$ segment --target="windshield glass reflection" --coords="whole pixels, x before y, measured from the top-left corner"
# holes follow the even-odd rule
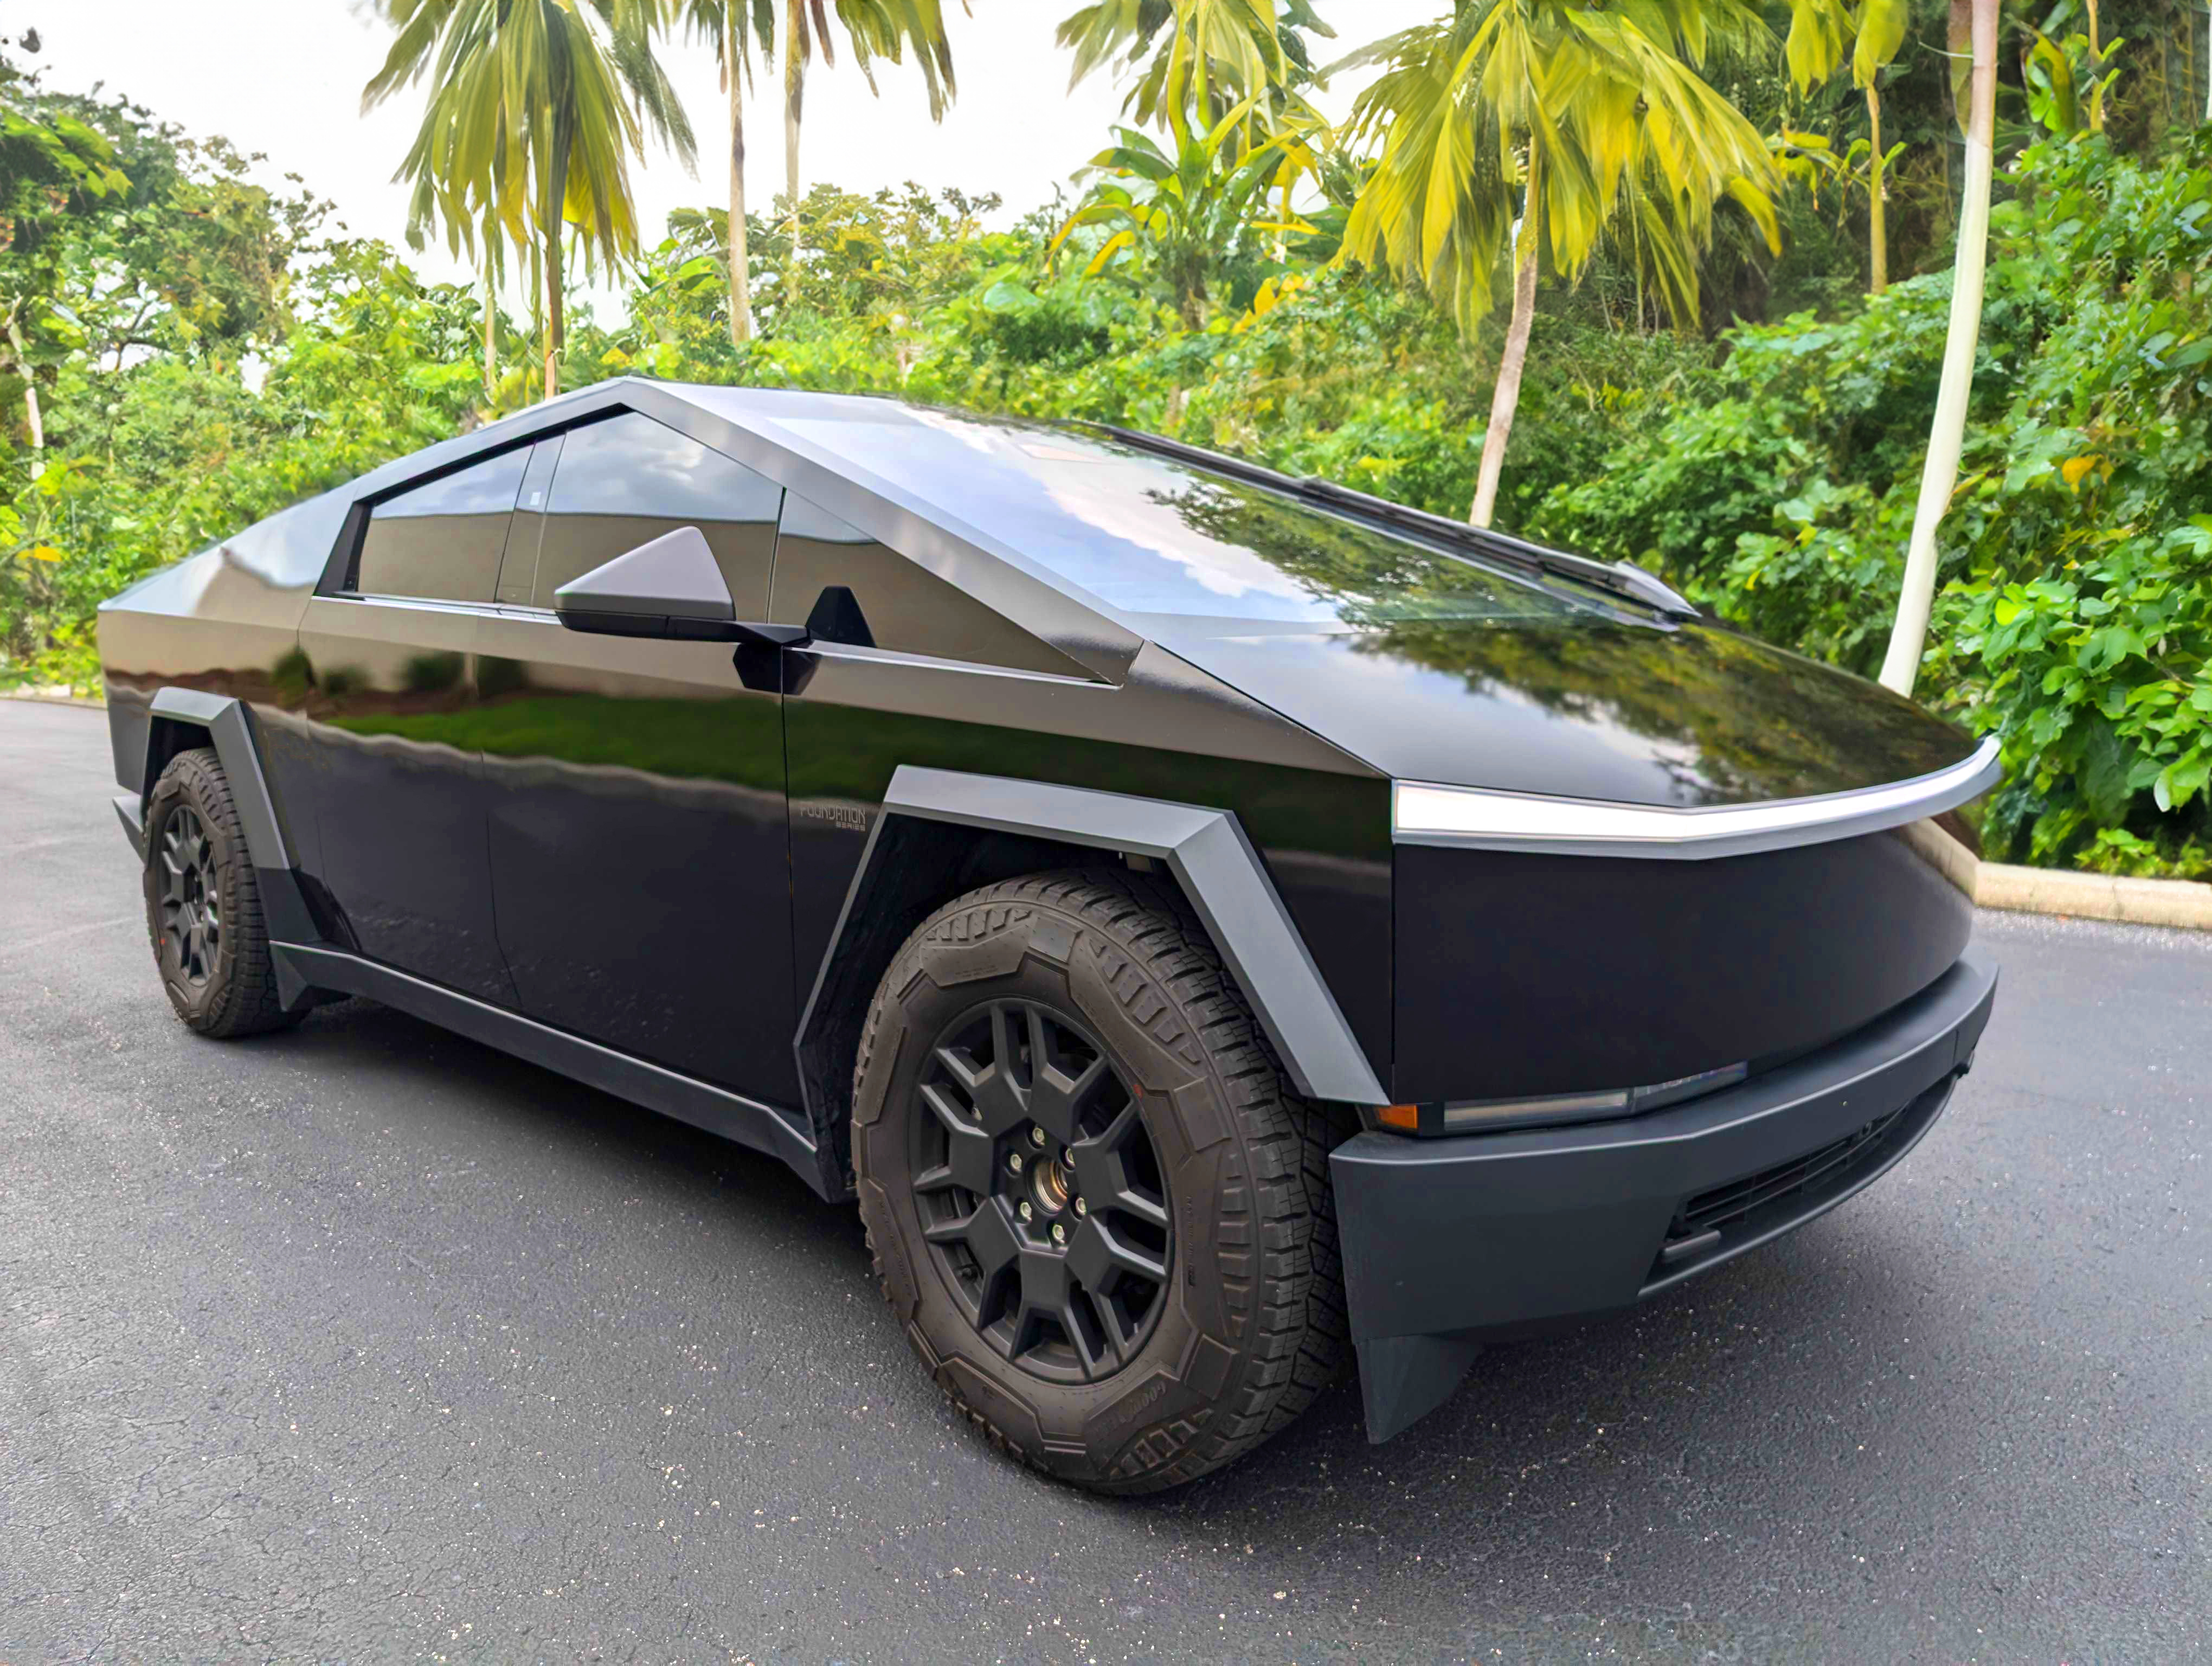
[[[784,427],[838,448],[864,467],[915,496],[956,508],[964,520],[1109,605],[1124,611],[1291,623],[1367,625],[1401,620],[1560,617],[1583,611],[1565,598],[1389,533],[1345,520],[1265,490],[1088,435],[913,410],[909,421],[861,423],[787,420]]]

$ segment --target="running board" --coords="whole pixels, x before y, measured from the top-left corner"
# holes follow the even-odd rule
[[[776,1109],[348,952],[324,947],[279,943],[270,945],[282,1000],[289,1009],[319,991],[364,996],[636,1104],[781,1158],[823,1198],[836,1201],[813,1140]]]

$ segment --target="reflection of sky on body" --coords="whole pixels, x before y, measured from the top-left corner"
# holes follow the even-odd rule
[[[378,520],[505,514],[514,508],[531,448],[526,447],[499,455],[391,498],[375,508],[372,517]]]
[[[786,418],[781,425],[851,459],[907,491],[955,512],[969,523],[1112,607],[1130,612],[1327,624],[1343,617],[1347,605],[1388,605],[1404,585],[1381,585],[1364,596],[1336,593],[1250,544],[1227,542],[1198,523],[1186,505],[1210,500],[1226,510],[1255,503],[1290,524],[1310,522],[1339,542],[1364,543],[1392,564],[1425,566],[1428,605],[1441,601],[1452,574],[1465,570],[1467,583],[1449,585],[1450,611],[1468,617],[1523,611],[1528,599],[1500,592],[1491,576],[1443,556],[1425,557],[1408,544],[1145,454],[1071,434],[973,422],[936,412],[914,411],[909,423],[855,423]]]

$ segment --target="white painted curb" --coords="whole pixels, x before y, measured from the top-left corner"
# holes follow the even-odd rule
[[[0,690],[0,698],[76,707],[94,709],[105,709],[105,700],[78,697],[61,687]]]
[[[1923,821],[1906,829],[1908,840],[1978,905],[1990,909],[2212,931],[2212,885],[2186,880],[2124,878],[1980,861],[1960,842],[1930,822]]]

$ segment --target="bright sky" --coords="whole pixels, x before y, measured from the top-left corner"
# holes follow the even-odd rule
[[[336,204],[353,231],[402,242],[407,190],[390,181],[420,119],[419,89],[362,117],[359,90],[384,58],[388,36],[359,0],[225,0],[215,9],[167,0],[0,0],[0,24],[11,37],[35,27],[43,37],[46,84],[80,92],[99,81],[195,134],[222,133],[243,150],[266,152],[270,181],[289,171]],[[953,15],[960,97],[941,126],[930,123],[919,75],[883,65],[876,100],[842,53],[836,70],[810,73],[801,161],[805,179],[869,190],[907,180],[1001,194],[1010,218],[1038,204],[1105,143],[1121,93],[1098,76],[1070,92],[1067,58],[1051,41],[1055,22],[1081,0],[972,0],[973,17]],[[670,209],[726,201],[723,103],[710,46],[676,44],[664,57],[700,140],[698,178],[657,150],[633,179],[647,234],[657,237]],[[1320,43],[1324,58],[1445,11],[1444,0],[1321,0],[1339,40]],[[764,81],[748,106],[748,196],[763,208],[785,177],[780,100]],[[441,246],[418,262],[428,277],[459,276]],[[1322,103],[1340,114],[1356,83],[1347,78]]]

